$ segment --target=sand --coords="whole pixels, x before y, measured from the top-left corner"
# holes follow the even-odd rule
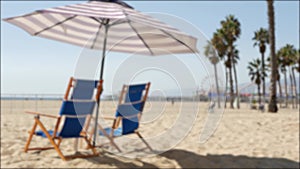
[[[268,113],[262,113],[257,110],[250,110],[247,104],[242,104],[240,109],[231,110],[226,109],[217,128],[211,137],[205,143],[200,143],[200,136],[209,115],[207,111],[208,103],[204,103],[188,102],[181,104],[177,102],[173,105],[168,102],[150,102],[146,105],[141,126],[141,132],[149,143],[157,152],[164,149],[169,150],[160,154],[153,154],[147,149],[139,149],[146,146],[135,136],[122,137],[121,141],[116,141],[125,152],[119,155],[114,155],[115,149],[111,148],[106,149],[100,148],[96,149],[102,154],[96,157],[66,161],[61,160],[55,150],[49,150],[40,152],[32,151],[25,154],[23,150],[28,136],[28,132],[31,128],[33,123],[33,116],[24,113],[25,110],[32,110],[56,115],[60,107],[61,101],[15,101],[7,100],[1,102],[1,167],[6,168],[26,168],[24,167],[52,168],[120,168],[124,167],[129,168],[143,167],[148,168],[185,168],[189,167],[206,168],[272,168],[276,167],[283,168],[299,168],[299,110],[290,108],[280,109],[278,113],[274,114]],[[74,140],[68,139],[62,142],[61,148],[66,155],[74,152]],[[116,105],[112,102],[102,102],[102,108],[101,112],[106,115],[113,115]],[[50,145],[47,139],[35,137],[30,145]],[[55,121],[42,118],[43,121],[49,129],[54,127]],[[133,158],[123,157],[128,154],[135,155],[136,153],[142,156]],[[199,108],[197,116],[192,113]],[[105,138],[100,138],[98,143],[105,140]],[[110,124],[107,120],[104,125],[105,126]],[[83,149],[79,145],[80,151],[87,151]],[[133,149],[133,153],[128,151]]]

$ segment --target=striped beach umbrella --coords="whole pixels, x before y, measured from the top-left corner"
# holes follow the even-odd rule
[[[192,53],[197,52],[196,46],[197,40],[195,37],[189,35],[150,16],[133,9],[132,7],[121,1],[98,1],[90,1],[80,4],[76,4],[52,8],[39,10],[25,15],[3,19],[4,20],[21,28],[33,36],[38,36],[93,49],[98,49],[104,51],[112,51],[130,53],[135,53],[154,56],[169,53]],[[104,64],[105,54],[103,52],[102,64]]]
[[[135,53],[152,56],[163,55],[169,53],[175,54],[188,53],[194,53],[198,52],[196,47],[197,39],[148,15],[142,13],[134,9],[127,4],[119,0],[112,0],[108,1],[100,0],[94,0],[83,3],[51,8],[40,10],[24,15],[4,19],[4,20],[21,28],[33,36],[38,36],[55,40],[91,49],[102,50],[102,56],[100,76],[100,80],[103,80],[103,71],[106,51],[112,51],[130,53]],[[98,119],[98,110],[97,108],[96,119]]]

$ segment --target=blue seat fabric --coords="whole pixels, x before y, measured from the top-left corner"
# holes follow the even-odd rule
[[[120,127],[116,129],[115,128],[113,135],[115,137],[123,135],[122,134],[122,128]],[[112,129],[113,128],[104,128],[105,132],[108,134],[110,134]],[[103,132],[101,131],[99,131],[99,134],[103,136],[104,136]]]
[[[122,134],[124,135],[132,133],[139,127],[138,114],[138,113],[142,112],[144,104],[144,102],[138,102],[142,100],[142,96],[144,89],[145,91],[146,84],[142,84],[138,85],[130,85],[128,88],[128,92],[126,93],[125,100],[125,104],[118,105],[115,117],[122,117]],[[136,102],[138,103],[134,103],[134,102]],[[131,104],[128,103],[133,103]]]
[[[88,115],[92,114],[96,103],[96,101],[92,99],[95,87],[97,86],[98,81],[88,80],[76,80],[76,85],[73,90],[73,95],[70,97],[75,100],[63,100],[61,108],[59,113],[60,117],[65,115],[65,119],[64,123],[60,132],[57,132],[57,136],[64,138],[66,138],[81,137],[79,132],[81,132],[87,116]],[[38,131],[37,130],[36,135],[44,137],[46,137],[45,133],[42,132],[44,131]],[[49,129],[49,134],[52,135],[54,131],[50,130]],[[67,117],[69,116],[67,115],[71,116],[73,117]]]

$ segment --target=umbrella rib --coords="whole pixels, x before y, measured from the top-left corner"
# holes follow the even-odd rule
[[[147,48],[151,54],[152,55],[154,55],[153,51],[152,51],[148,45],[142,37],[133,26],[131,23],[132,22],[128,19],[128,15],[123,9],[123,13],[125,14],[127,21],[130,26],[134,31],[136,34]]]
[[[116,21],[110,24],[110,26],[112,26],[125,23],[127,22],[123,20],[119,21],[121,20],[119,20],[117,21]]]
[[[180,40],[176,38],[171,34],[162,29],[158,29],[161,31],[166,34],[170,37],[177,41],[178,42],[185,46],[193,52],[197,52],[195,51],[188,45]]]
[[[101,21],[94,17],[89,17],[92,19],[101,24],[103,24],[102,21]]]
[[[65,22],[76,17],[78,15],[73,15],[75,16],[72,16],[68,18],[53,25],[49,27],[47,27],[42,30],[38,32],[34,33],[35,36],[41,33],[54,27],[64,23]]]
[[[132,25],[130,21],[128,19],[128,23],[130,26],[134,31],[139,38],[147,48],[151,54],[151,55],[155,55],[154,54],[148,45],[142,37]]]

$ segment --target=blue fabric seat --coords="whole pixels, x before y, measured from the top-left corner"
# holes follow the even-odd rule
[[[93,113],[95,106],[100,95],[99,93],[102,89],[102,82],[98,81],[90,80],[84,80],[71,78],[58,116],[54,116],[37,113],[31,113],[37,115],[35,118],[35,123],[25,147],[25,153],[29,150],[36,150],[40,148],[28,148],[30,143],[33,135],[39,136],[44,138],[48,138],[58,152],[62,159],[66,160],[66,158],[59,149],[59,146],[62,139],[67,138],[84,138],[88,145],[92,150],[94,155],[97,155],[96,151],[88,139],[84,126],[88,126],[89,120]],[[57,122],[54,130],[47,130],[40,119],[43,116],[56,118]],[[59,140],[58,144],[54,143],[54,138]],[[37,131],[35,130],[38,125],[42,129]],[[46,149],[41,147],[40,150]],[[61,127],[58,126],[62,123]]]
[[[138,135],[147,146],[150,150],[152,150],[151,148],[142,137],[138,130],[140,121],[139,117],[141,117],[146,99],[147,99],[148,92],[150,87],[150,83],[145,83],[147,84],[125,85],[124,84],[121,94],[119,101],[119,102],[115,115],[114,123],[113,123],[112,127],[101,129],[103,127],[99,127],[100,129],[99,134],[103,136],[107,136],[110,135],[110,141],[114,137],[118,137],[134,133]],[[115,147],[120,151],[121,151],[119,147],[112,141],[111,142],[111,144]],[[120,128],[119,125],[120,122],[122,122],[122,126]]]
[[[120,127],[118,128],[113,130],[113,136],[115,137],[122,136],[122,128]],[[107,133],[111,133],[112,129],[111,127],[107,127],[109,128],[104,128],[105,132]],[[104,134],[100,129],[99,134],[103,136],[104,136]]]
[[[80,134],[83,128],[85,122],[88,115],[91,115],[95,106],[95,101],[80,101],[76,102],[72,101],[63,101],[63,102],[59,116],[66,116],[62,127],[60,132],[56,131],[56,137],[69,138],[81,137],[81,135]],[[35,133],[39,136],[46,137],[46,134],[41,130],[40,130]],[[48,130],[48,133],[53,136],[54,131],[52,130]]]
[[[38,131],[36,131],[35,134],[42,137],[47,138],[46,134],[42,131],[40,130]],[[53,136],[54,132],[53,130],[47,130],[50,135]],[[56,136],[60,135],[58,134],[60,133],[56,133]]]

